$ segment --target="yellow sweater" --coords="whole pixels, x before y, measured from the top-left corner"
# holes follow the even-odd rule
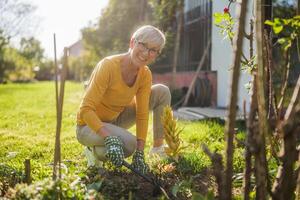
[[[136,132],[137,138],[145,141],[148,128],[149,105],[150,91],[151,93],[152,77],[151,72],[147,66],[141,67],[138,72],[136,80],[133,86],[129,87],[123,80],[121,74],[120,61],[121,55],[114,55],[116,56],[107,57],[100,61],[95,68],[89,81],[89,85],[82,100],[79,111],[77,114],[77,125],[87,125],[96,132],[103,126],[102,121],[106,122],[110,122],[116,118],[123,111],[125,107],[135,102],[136,106]]]

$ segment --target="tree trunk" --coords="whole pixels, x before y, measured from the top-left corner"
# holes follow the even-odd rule
[[[254,138],[253,138],[255,134],[257,134],[258,129],[257,128],[257,123],[255,123],[255,118],[257,110],[257,98],[256,85],[255,83],[256,79],[256,75],[254,75],[253,80],[253,89],[252,93],[251,98],[250,110],[247,122],[247,135],[246,139],[245,160],[245,164],[244,179],[243,183],[244,191],[244,200],[248,200],[251,198],[249,197],[251,186],[251,182],[252,162],[252,155],[254,151],[255,148],[256,150],[256,144]]]
[[[241,59],[243,48],[243,44],[245,27],[245,23],[247,10],[247,6],[248,0],[243,0],[237,8],[239,9],[238,12],[239,19],[238,24],[238,29],[237,34],[235,38],[233,49],[233,57],[232,66],[233,64],[231,87],[229,110],[228,118],[227,118],[225,127],[226,145],[226,158],[225,181],[225,196],[220,198],[228,200],[232,199],[232,187],[233,165],[233,157],[234,147],[233,143],[234,135],[234,131],[236,116],[236,110],[238,90],[239,83],[240,69]]]
[[[265,64],[263,56],[264,54],[264,41],[263,37],[264,33],[263,29],[264,27],[264,12],[263,5],[265,5],[265,0],[256,0],[255,9],[255,14],[256,18],[255,20],[256,36],[257,58],[257,73],[258,71],[257,80],[257,90],[258,100],[259,122],[259,133],[255,136],[257,147],[255,154],[255,164],[256,186],[256,199],[263,200],[267,198],[267,168],[266,155],[265,138],[268,133],[268,124],[266,110],[265,87],[265,69],[264,64]]]
[[[182,0],[180,0],[180,2],[178,6],[178,19],[176,37],[175,44],[173,61],[172,72],[172,79],[171,88],[174,89],[176,88],[176,78],[177,68],[179,57],[180,46],[181,40],[181,34],[183,30],[184,12],[184,1]]]
[[[299,134],[300,128],[300,75],[298,81],[293,94],[292,99],[287,110],[283,124],[281,130],[282,135],[283,133],[283,143],[281,151],[282,151],[282,165],[279,167],[276,179],[274,183],[273,188],[274,199],[282,200],[286,200],[293,199],[294,192],[296,187],[296,179],[297,175],[294,171],[294,166],[297,159],[298,153],[296,148],[297,142],[297,134]]]
[[[282,82],[280,94],[281,96],[277,107],[278,111],[278,117],[280,120],[280,116],[282,113],[283,106],[286,94],[287,87],[288,83],[288,81],[290,70],[290,50],[288,49],[285,53],[285,61],[286,59],[285,65],[284,78]]]
[[[263,19],[268,20],[272,20],[272,12],[273,14],[272,8],[273,8],[272,4],[272,0],[265,0],[265,5],[264,9],[265,13],[265,18]],[[265,25],[264,28],[266,29],[268,37],[270,37],[270,34],[272,30],[271,26]]]
[[[256,80],[257,78],[256,73],[256,69],[252,74],[252,92],[250,102],[250,109],[247,121],[247,134],[246,138],[245,159],[245,163],[244,178],[243,182],[244,194],[244,200],[249,200],[250,198],[249,196],[251,187],[251,183],[252,161],[252,152],[254,148],[255,144],[253,137],[255,128],[254,123],[257,111],[257,91]],[[251,18],[250,23],[250,35],[249,39],[250,47],[250,58],[252,58],[254,53],[253,52],[253,36],[254,32],[253,21]],[[257,126],[256,129],[257,131]]]
[[[273,112],[272,101],[272,79],[271,81],[272,75],[271,77],[272,69],[272,45],[269,45],[269,38],[271,44],[272,39],[270,39],[271,37],[272,31],[272,27],[267,25],[264,25],[265,39],[266,48],[265,55],[266,55],[265,60],[266,76],[265,76],[267,81],[266,84],[267,84],[266,91],[266,102],[268,110],[268,116],[267,118],[269,119],[270,112]],[[265,0],[264,5],[265,3],[264,10],[264,20],[272,20],[272,0]]]
[[[299,170],[300,167],[298,167],[298,172],[297,176],[298,174],[297,181],[297,186],[296,195],[296,199],[299,200],[300,198],[300,168]],[[300,163],[300,149],[298,149],[298,163]]]

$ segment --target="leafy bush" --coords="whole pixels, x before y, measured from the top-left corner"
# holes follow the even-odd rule
[[[10,199],[21,200],[32,200],[30,199],[39,200],[41,199],[46,200],[58,199],[59,196],[61,200],[62,199],[103,199],[98,193],[93,190],[88,190],[86,186],[81,178],[77,176],[65,176],[60,180],[54,181],[49,178],[47,178],[30,185],[24,184],[17,184],[14,189],[10,189],[6,196],[6,197]]]
[[[23,180],[24,176],[22,173],[22,172],[16,170],[6,165],[2,164],[0,164],[0,196],[2,196],[5,194],[9,187],[13,187],[18,183],[19,183]]]

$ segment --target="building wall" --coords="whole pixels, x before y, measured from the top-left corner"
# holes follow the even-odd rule
[[[208,80],[208,82],[210,86],[206,91],[210,91],[210,94],[206,94],[206,95],[210,96],[210,106],[214,107],[216,106],[217,90],[217,72],[215,71],[200,71],[200,72],[197,78],[201,79],[202,80]],[[195,71],[188,71],[186,72],[181,72],[177,73],[175,79],[176,85],[176,89],[181,89],[185,87],[188,89],[195,75]],[[172,82],[172,74],[171,72],[169,73],[160,74],[154,73],[153,76],[153,84],[160,84],[158,83],[164,84],[170,87]],[[197,93],[204,94],[205,95],[205,91],[200,91]],[[194,97],[201,98],[201,94],[200,97],[199,97],[193,92]],[[196,87],[197,83],[197,81],[194,86],[194,88]]]
[[[77,57],[79,57],[81,54],[83,50],[82,40],[80,40],[76,42],[69,47],[69,52],[70,56]]]
[[[231,81],[231,73],[230,66],[232,62],[232,47],[228,39],[224,39],[220,32],[220,29],[214,25],[212,27],[212,39],[211,66],[212,70],[217,71],[217,105],[220,107],[227,107],[229,104],[230,89]],[[249,108],[249,104],[250,96],[245,86],[251,79],[250,75],[245,72],[241,72],[240,76],[238,96],[238,105],[240,109],[243,109],[243,102],[245,99],[247,108]],[[213,13],[218,12],[223,12],[224,7],[228,6],[228,0],[220,0],[216,1],[213,1]],[[250,16],[252,12],[252,2],[253,1],[249,0],[246,23],[246,32],[250,33],[249,32],[249,22]],[[244,53],[248,58],[249,52],[249,42],[246,38],[244,41]],[[235,17],[236,14],[235,9],[231,4],[230,10],[232,15]]]

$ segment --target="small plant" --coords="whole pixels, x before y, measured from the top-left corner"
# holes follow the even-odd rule
[[[173,186],[172,191],[173,196],[177,197],[178,192],[179,193],[182,193],[189,198],[193,197],[192,196],[192,183],[193,179],[191,178],[188,180],[183,180],[178,182]]]
[[[0,196],[4,196],[4,195],[10,187],[14,187],[17,184],[22,182],[24,178],[24,174],[22,172],[15,169],[7,165],[0,163]]]
[[[224,12],[218,12],[214,13],[214,23],[219,29],[220,27],[220,32],[224,37],[224,39],[228,39],[232,42],[234,35],[234,31],[233,31],[235,23],[235,22],[234,18],[230,15],[229,9],[227,6],[225,9],[224,7]]]
[[[179,128],[177,124],[177,120],[173,118],[173,114],[172,110],[170,106],[166,106],[164,109],[163,115],[161,119],[164,129],[164,131],[165,139],[168,145],[168,148],[165,149],[167,154],[177,162],[178,162],[178,159],[181,152],[185,147],[182,146],[183,142],[181,138],[180,139],[180,134],[183,130],[183,128]]]
[[[47,178],[30,185],[24,184],[17,184],[14,189],[11,188],[6,195],[7,199],[24,200],[28,200],[32,199],[39,200],[48,200],[60,198],[61,199],[99,199],[103,199],[100,193],[96,192],[92,186],[89,190],[86,186],[81,178],[76,176],[64,176],[63,178],[56,181],[54,181],[49,178]]]

